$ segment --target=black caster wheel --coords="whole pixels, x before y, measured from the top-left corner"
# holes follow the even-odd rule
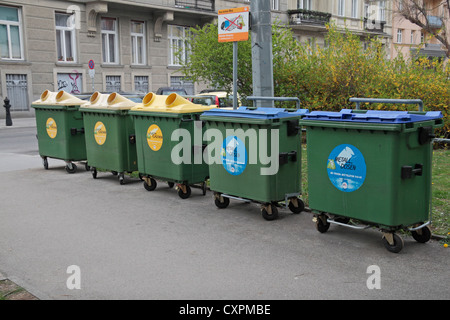
[[[221,196],[220,194],[216,194],[215,200],[215,204],[218,208],[223,209],[227,207],[228,207],[229,203],[230,203],[230,199],[226,197]]]
[[[304,209],[305,207],[304,202],[300,199],[297,198],[296,200],[294,199],[289,201],[288,207],[292,213],[297,214],[301,213]],[[298,203],[295,203],[296,202]]]
[[[49,166],[48,168],[48,161],[47,157],[43,157],[42,159],[44,168],[46,169],[44,170],[48,170]]]
[[[431,231],[429,227],[430,226],[426,226],[422,228],[411,232],[412,235],[415,240],[420,243],[424,243],[428,242],[431,238]]]
[[[327,216],[325,215],[321,215],[323,216],[318,216],[314,219],[316,219],[316,228],[320,233],[324,233],[327,232],[330,226],[330,224],[327,220]]]
[[[124,183],[124,174],[122,173],[118,175],[118,177],[120,185],[123,185]]]
[[[148,184],[146,180],[144,180],[144,184],[143,182],[144,188],[148,191],[152,191],[156,189],[157,185],[157,183],[155,179],[151,178],[149,179],[150,181],[150,185]]]
[[[202,185],[202,194],[205,195],[206,195],[207,190],[207,186],[206,182],[203,182]]]
[[[116,171],[111,171],[112,174],[116,176],[117,174],[118,176],[118,172]]]
[[[180,187],[179,186],[178,194],[180,198],[185,199],[189,198],[191,194],[191,189],[189,185],[184,185],[184,186],[186,190],[186,192],[183,192],[182,188]]]
[[[398,253],[402,250],[404,245],[403,240],[401,237],[394,233],[390,235],[386,234],[384,235],[382,240],[384,245],[387,250],[394,253]],[[388,240],[391,236],[392,238],[393,239],[389,240]]]
[[[75,173],[77,169],[77,166],[73,163],[68,163],[65,168],[68,173],[71,174]]]
[[[91,168],[92,177],[95,179],[97,178],[97,169],[95,168]]]
[[[274,220],[278,218],[278,210],[274,204],[270,204],[266,206],[261,207],[261,212],[264,219],[270,221]]]
[[[173,188],[174,186],[174,182],[168,182],[168,184],[169,188]]]

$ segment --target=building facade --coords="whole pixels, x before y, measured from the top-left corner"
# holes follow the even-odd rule
[[[431,58],[445,58],[446,55],[444,46],[434,37],[428,33],[422,28],[406,19],[401,13],[407,4],[399,0],[393,1],[393,41],[391,49],[391,56],[394,58],[400,54],[406,58],[413,58],[419,56],[425,56]],[[447,29],[447,34],[450,34],[450,24],[449,9],[446,2],[441,0],[425,0],[424,5],[427,22],[422,15],[423,23],[429,23],[432,28],[440,29],[444,27]]]
[[[34,111],[29,105],[45,90],[57,91],[62,90],[76,94],[98,91],[109,92],[155,92],[158,88],[168,86],[183,86],[190,95],[199,92],[204,86],[187,81],[179,70],[189,51],[185,38],[191,27],[213,22],[217,17],[218,10],[251,5],[249,0],[153,0],[139,1],[105,0],[101,1],[83,0],[3,0],[0,4],[0,99],[8,97],[11,102],[13,115],[32,115]],[[341,28],[345,27],[364,38],[374,35],[381,36],[389,48],[392,31],[389,6],[390,1],[344,0],[272,0],[272,20],[277,19],[290,26],[299,41],[321,46],[325,46],[326,22],[333,21]],[[0,108],[0,116],[4,116],[4,108]],[[181,57],[176,52],[183,52]]]

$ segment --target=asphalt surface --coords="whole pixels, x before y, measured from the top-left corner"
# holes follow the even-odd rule
[[[417,243],[411,236],[403,236],[405,245],[398,255],[387,251],[381,241],[381,233],[376,229],[356,230],[332,225],[327,233],[321,234],[316,229],[310,213],[293,214],[288,210],[280,209],[280,219],[273,221],[263,220],[258,204],[248,204],[232,200],[229,208],[221,210],[214,205],[212,192],[202,195],[200,189],[193,189],[190,199],[183,200],[163,182],[159,182],[157,189],[151,192],[144,190],[141,180],[125,177],[125,185],[120,185],[117,178],[110,173],[99,173],[97,180],[79,164],[76,174],[66,174],[63,161],[49,159],[49,170],[44,170],[38,152],[33,121],[22,120],[10,128],[0,127],[0,274],[22,286],[40,299],[162,299],[225,300],[230,299],[273,300],[348,299],[450,299],[449,265],[450,250],[433,240],[425,244]],[[67,281],[71,274],[66,271],[72,264],[79,267],[81,288],[69,290]],[[371,274],[367,270],[372,265],[378,266],[380,271],[380,289],[368,289],[367,282]]]

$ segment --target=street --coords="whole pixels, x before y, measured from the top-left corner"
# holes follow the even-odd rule
[[[140,180],[125,176],[125,185],[120,185],[116,176],[101,171],[96,179],[79,164],[76,174],[67,174],[63,161],[49,159],[49,170],[44,170],[38,151],[35,126],[6,128],[0,126],[0,204],[0,273],[19,284],[41,299],[189,299],[198,300],[219,299],[278,300],[343,299],[450,299],[449,265],[450,251],[434,240],[424,244],[417,243],[411,236],[403,235],[405,246],[399,254],[388,252],[382,244],[380,231],[374,229],[358,230],[332,225],[327,233],[321,234],[316,229],[310,213],[292,214],[289,210],[279,209],[280,219],[268,222],[262,218],[259,205],[232,200],[228,208],[221,210],[215,206],[211,190],[204,197],[199,189],[193,189],[190,199],[183,200],[163,182],[159,182],[156,190],[151,192],[145,190]],[[68,280],[72,274],[70,266],[78,266],[80,288],[69,289]],[[372,270],[379,270],[379,288],[370,285],[373,278]]]

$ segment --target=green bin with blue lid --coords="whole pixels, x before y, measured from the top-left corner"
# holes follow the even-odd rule
[[[77,167],[74,162],[83,161],[87,159],[85,142],[83,117],[80,111],[80,106],[84,105],[86,102],[64,91],[54,92],[47,90],[41,94],[40,98],[32,103],[30,107],[35,108],[37,133],[39,153],[43,161],[44,168],[48,170],[48,158],[63,160],[66,164],[65,168],[68,173],[76,173]],[[88,166],[85,162],[86,169],[88,170]]]
[[[403,239],[394,232],[403,229],[409,229],[416,240],[420,242],[426,242],[430,239],[431,233],[428,227],[430,223],[432,142],[434,129],[443,125],[442,112],[426,112],[359,110],[345,109],[338,112],[314,111],[306,115],[300,122],[307,130],[308,195],[310,209],[315,214],[316,228],[322,233],[327,231],[331,223],[357,228],[378,227],[383,233],[383,243],[389,251],[398,252],[403,248]]]
[[[282,202],[295,213],[300,213],[304,208],[304,203],[299,197],[301,193],[301,129],[299,125],[299,120],[310,111],[306,109],[295,109],[241,107],[235,110],[223,109],[214,109],[207,111],[199,118],[206,123],[207,138],[210,143],[206,150],[208,158],[210,177],[210,189],[214,191],[215,203],[218,208],[226,208],[230,202],[229,198],[234,199],[260,203],[263,217],[267,220],[272,220],[278,218],[278,208]]]

